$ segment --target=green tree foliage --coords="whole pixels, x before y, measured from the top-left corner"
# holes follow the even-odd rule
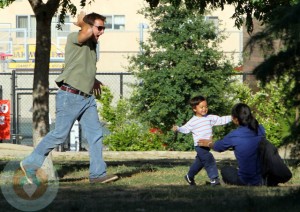
[[[292,76],[296,79],[300,77],[299,71],[300,41],[299,37],[300,31],[300,4],[299,0],[273,0],[271,1],[257,0],[184,0],[185,3],[190,10],[203,12],[207,9],[214,9],[219,8],[223,9],[226,4],[235,6],[235,11],[231,18],[235,19],[235,24],[239,29],[245,23],[249,32],[252,32],[253,28],[253,20],[254,18],[260,21],[265,27],[262,31],[252,36],[247,46],[252,50],[257,43],[264,52],[266,60],[257,67],[254,71],[254,73],[258,79],[265,83],[275,78],[278,79],[287,74]],[[295,85],[288,97],[293,99],[296,105],[300,105],[300,97],[299,99],[300,89],[299,80],[296,80]],[[153,8],[160,4],[158,3],[166,1],[174,5],[178,5],[181,0],[146,0]]]
[[[291,126],[290,131],[292,133],[289,138],[295,142],[297,147],[300,136],[299,118],[300,96],[300,91],[299,78],[300,74],[299,69],[300,44],[299,40],[300,20],[299,16],[300,8],[300,0],[273,0],[271,1],[257,0],[184,0],[185,3],[190,5],[192,10],[200,11],[200,13],[209,8],[210,9],[219,8],[223,9],[226,4],[235,6],[235,10],[232,16],[235,21],[235,25],[239,28],[245,24],[249,33],[253,32],[253,19],[256,19],[266,26],[263,31],[253,36],[248,45],[253,48],[257,43],[264,51],[266,60],[257,67],[255,68],[254,72],[257,77],[264,85],[274,79],[280,81],[284,76],[289,75],[295,80],[294,86],[291,90],[287,89],[284,92],[287,101],[291,100],[296,107],[296,112],[294,124]],[[167,1],[171,4],[176,5],[182,0],[146,0],[152,7],[156,7],[161,2]],[[190,4],[189,2],[193,2],[195,4]]]
[[[131,57],[131,62],[130,71],[134,72],[140,83],[135,88],[135,92],[131,99],[134,111],[137,113],[143,122],[147,122],[153,127],[161,129],[164,132],[170,131],[173,124],[182,125],[191,118],[193,114],[189,104],[190,98],[200,94],[208,98],[211,113],[222,115],[228,112],[228,106],[227,99],[223,97],[227,87],[230,82],[229,78],[233,70],[231,65],[219,49],[218,45],[222,39],[221,33],[217,35],[216,30],[212,24],[205,22],[204,17],[196,13],[192,13],[183,7],[178,8],[166,5],[161,5],[152,10],[146,9],[142,12],[152,23],[153,29],[150,33],[150,38],[143,46],[143,53],[137,56]]]
[[[158,7],[159,3],[163,4],[163,3],[167,2],[175,7],[179,7],[183,2],[188,10],[198,11],[202,14],[208,9],[212,10],[220,8],[223,10],[226,5],[232,5],[236,8],[231,18],[235,19],[235,25],[239,28],[245,24],[247,26],[248,32],[252,32],[253,28],[253,19],[256,19],[260,21],[264,24],[269,22],[271,18],[270,19],[270,15],[274,10],[275,8],[283,6],[290,6],[299,0],[273,0],[269,1],[261,0],[146,0],[149,4],[151,8]]]

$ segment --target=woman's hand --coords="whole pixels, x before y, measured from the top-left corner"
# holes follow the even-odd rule
[[[213,143],[212,139],[201,139],[197,142],[199,146],[207,147],[212,148],[213,147]]]

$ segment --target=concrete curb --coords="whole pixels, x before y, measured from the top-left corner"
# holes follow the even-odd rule
[[[194,159],[196,154],[195,151],[188,151],[190,152],[182,151],[103,151],[103,156],[105,160],[128,160],[151,159]],[[32,152],[33,148],[28,146],[14,144],[4,143],[0,143],[0,159],[21,159],[27,156]],[[69,151],[65,152],[59,152],[54,150],[52,153],[53,158],[59,160],[88,160],[89,157],[88,152],[73,152]],[[211,151],[216,160],[231,159],[235,159],[233,151],[227,151],[220,153],[215,152]],[[279,152],[282,158],[289,158],[289,151],[286,149],[280,149]]]

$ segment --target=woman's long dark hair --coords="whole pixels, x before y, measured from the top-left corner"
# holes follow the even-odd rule
[[[259,123],[258,122],[253,116],[251,110],[249,106],[243,103],[237,103],[232,109],[232,116],[238,119],[239,125],[244,126],[246,126],[252,130],[257,134],[258,132]]]

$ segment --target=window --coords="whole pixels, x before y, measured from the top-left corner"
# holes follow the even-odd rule
[[[36,35],[36,23],[35,16],[30,16],[24,15],[26,16],[17,16],[17,24],[16,28],[22,28],[26,29],[26,37],[34,38]],[[17,35],[17,37],[24,37],[24,32],[18,32]]]
[[[106,16],[106,22],[105,23],[106,29],[113,29],[112,26],[113,26],[112,23],[112,16]]]
[[[207,21],[209,23],[213,23],[214,27],[215,25],[216,30],[218,30],[219,24],[219,20],[217,16],[205,16],[205,21]]]
[[[114,15],[114,29],[123,29],[124,31],[125,27],[125,17],[120,15],[116,15],[115,17]]]
[[[28,26],[30,26],[29,33],[29,37],[34,38],[36,37],[36,20],[35,16],[30,16],[29,21],[30,25]]]
[[[59,23],[59,18],[58,16],[54,16],[52,19],[51,29],[52,35],[52,37],[67,37],[67,36],[70,32],[71,25],[70,21],[70,17],[69,16],[65,16],[64,22],[65,23],[61,25],[62,30],[61,28],[61,30],[56,28],[58,21]]]
[[[18,16],[17,17],[17,24],[16,28],[19,28],[26,29],[26,37],[33,38],[37,37],[36,36],[36,20],[35,16],[31,15],[20,15]],[[58,21],[58,17],[56,16],[52,17],[51,31],[54,35],[54,37],[65,37],[70,31],[70,20],[69,16],[66,16],[65,19],[65,23],[66,24],[62,25],[62,30],[57,30],[56,27]],[[24,37],[24,32],[18,32],[17,35],[17,37]]]
[[[123,15],[108,15],[107,14],[106,19],[105,25],[107,29],[116,30],[125,30],[125,16]]]

